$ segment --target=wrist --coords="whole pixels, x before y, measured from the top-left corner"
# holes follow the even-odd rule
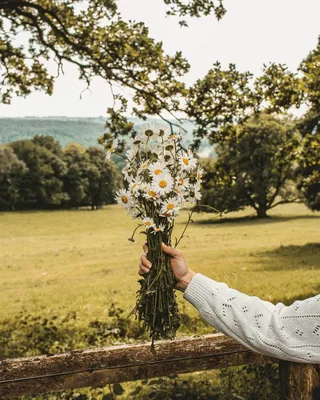
[[[176,288],[181,291],[184,292],[191,281],[194,275],[196,275],[195,271],[189,270],[188,271],[185,276],[184,276],[180,279],[179,280],[177,284],[176,283]]]

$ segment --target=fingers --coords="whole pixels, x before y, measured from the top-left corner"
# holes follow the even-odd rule
[[[139,275],[142,275],[149,272],[152,265],[152,263],[148,260],[146,255],[144,253],[141,257],[139,264],[139,268],[140,268],[138,272]]]
[[[143,251],[146,253],[148,253],[148,246],[146,242],[143,246]]]
[[[180,255],[181,253],[181,251],[177,249],[171,248],[173,247],[168,246],[164,243],[162,241],[162,248],[164,252],[174,257]]]

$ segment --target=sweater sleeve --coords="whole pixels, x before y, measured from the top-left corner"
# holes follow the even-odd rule
[[[215,281],[200,273],[196,273],[184,292],[183,298],[190,302],[199,312],[204,320],[221,332],[231,337],[248,348],[261,354],[289,361],[304,363],[320,363],[320,295],[301,301],[295,301],[290,307],[280,303],[274,305],[255,296],[249,296],[234,289],[229,288],[227,284]]]

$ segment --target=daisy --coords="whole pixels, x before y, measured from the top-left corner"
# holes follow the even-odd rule
[[[187,171],[191,171],[196,165],[196,160],[193,156],[192,153],[188,152],[187,154],[182,154],[179,158],[179,163],[183,170]]]
[[[202,178],[204,170],[201,166],[199,166],[196,173],[196,178],[197,182],[202,182]]]
[[[156,234],[158,232],[164,232],[165,230],[165,225],[163,224],[159,224],[158,228],[157,226],[154,227],[154,231],[151,233]]]
[[[118,140],[116,139],[114,139],[111,146],[106,153],[106,157],[105,160],[110,160],[111,156],[112,152],[113,154],[114,152],[118,146]]]
[[[148,160],[142,160],[142,161],[139,168],[137,172],[138,175],[144,171],[148,169],[150,161],[151,160],[146,159]]]
[[[129,174],[133,171],[132,170],[129,164],[127,164],[122,170],[123,176],[124,174],[124,179],[129,182],[129,180],[130,182],[132,178]]]
[[[166,173],[167,174],[159,175],[158,175],[153,178],[152,185],[155,191],[159,192],[161,194],[169,193],[172,189],[173,185],[173,179],[170,174]]]
[[[130,184],[129,182],[129,187],[130,191],[134,194],[138,194],[138,193],[141,188],[141,181],[140,181],[137,179],[131,179]]]
[[[165,173],[169,173],[169,169],[168,171],[166,164],[163,162],[158,162],[160,161],[153,163],[148,167],[150,174],[152,177],[165,174]]]
[[[155,227],[155,223],[153,219],[148,217],[147,217],[142,220],[142,221],[144,225],[146,228],[147,229],[153,228]]]
[[[154,189],[151,185],[147,185],[145,189],[144,190],[143,197],[144,197],[150,200],[158,200],[159,198],[159,193],[156,191]]]
[[[161,210],[161,212],[167,214],[171,215],[175,215],[178,213],[179,209],[179,205],[180,203],[178,198],[170,198],[163,203]]]
[[[155,124],[149,123],[145,124],[142,124],[138,129],[138,137],[145,141],[151,139],[151,138],[154,139],[158,137],[158,131]]]
[[[201,199],[200,184],[200,182],[195,183],[197,184],[191,185],[188,200],[189,201],[194,204]]]
[[[174,221],[175,217],[178,214],[174,215],[169,213],[164,212],[160,212],[160,217],[166,218],[166,220],[170,223],[172,223]]]
[[[120,190],[116,192],[115,200],[116,200],[118,204],[121,204],[124,208],[129,209],[131,205],[131,197],[130,192],[124,189],[120,189]]]
[[[180,176],[176,178],[176,182],[179,188],[179,189],[186,190],[187,190],[187,187],[188,189],[190,183],[189,182],[189,178],[187,178],[184,176]]]
[[[130,161],[135,157],[139,149],[139,147],[137,146],[133,146],[129,149],[128,149],[125,155]]]

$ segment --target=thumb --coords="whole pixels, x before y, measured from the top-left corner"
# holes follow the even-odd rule
[[[162,242],[162,248],[164,252],[172,256],[175,256],[176,255],[176,251],[175,249],[171,247],[166,245],[166,244]]]

